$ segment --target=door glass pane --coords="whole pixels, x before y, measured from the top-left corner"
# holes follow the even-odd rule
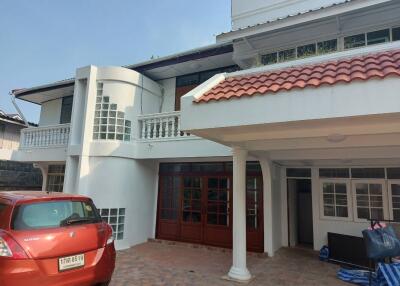
[[[201,222],[201,189],[202,191],[201,184],[201,177],[196,177],[189,176],[183,177],[184,191],[183,189],[182,215],[182,219],[184,222],[199,223]]]
[[[262,190],[261,185],[261,177],[247,177],[246,187],[246,213],[247,229],[252,230],[256,230],[260,227],[261,219],[261,208],[262,204],[261,195]]]
[[[179,204],[179,199],[180,201],[179,194],[180,189],[179,187],[180,181],[180,177],[166,176],[159,177],[161,181],[160,192],[160,202],[161,200],[160,209],[160,218],[167,220],[176,220],[178,212]]]
[[[229,224],[229,178],[224,177],[220,178],[208,178],[207,210],[207,223],[214,225],[228,226]]]

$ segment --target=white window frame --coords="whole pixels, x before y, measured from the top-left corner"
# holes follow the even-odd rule
[[[350,180],[346,178],[347,179],[339,178],[320,178],[319,192],[320,208],[320,219],[326,220],[347,221],[353,221],[353,209],[352,198]],[[346,185],[347,204],[348,210],[348,217],[326,216],[324,215],[324,211],[323,190],[323,184],[325,183],[342,183]]]
[[[400,179],[388,179],[387,183],[388,195],[388,200],[389,218],[390,220],[394,220],[393,209],[392,192],[392,184],[395,184],[400,185]]]
[[[355,186],[357,183],[374,184],[381,184],[382,186],[382,195],[383,205],[384,219],[388,219],[389,217],[389,213],[388,206],[389,208],[388,200],[388,196],[386,180],[384,179],[352,179],[351,185],[353,201],[353,211],[354,221],[357,222],[362,222],[364,223],[369,221],[365,219],[358,218],[357,211],[357,207],[356,190]]]

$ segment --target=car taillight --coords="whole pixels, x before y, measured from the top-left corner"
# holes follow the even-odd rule
[[[13,238],[8,235],[4,233],[0,233],[0,257],[6,257],[12,259],[27,259],[28,257],[24,250],[22,248]]]
[[[112,244],[114,241],[114,237],[113,232],[111,226],[107,224],[107,245]]]

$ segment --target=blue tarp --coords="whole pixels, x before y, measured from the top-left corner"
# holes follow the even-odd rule
[[[371,274],[371,286],[400,286],[400,263],[384,264],[386,263],[378,263],[377,271]],[[341,280],[359,285],[366,286],[370,285],[370,272],[363,270],[358,270],[340,269],[337,274],[339,279]]]

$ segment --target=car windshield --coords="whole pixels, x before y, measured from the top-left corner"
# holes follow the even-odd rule
[[[14,212],[12,226],[13,230],[18,230],[41,229],[72,225],[73,224],[96,223],[102,221],[97,211],[92,202],[63,200],[56,201],[33,203],[23,204],[17,207]]]

